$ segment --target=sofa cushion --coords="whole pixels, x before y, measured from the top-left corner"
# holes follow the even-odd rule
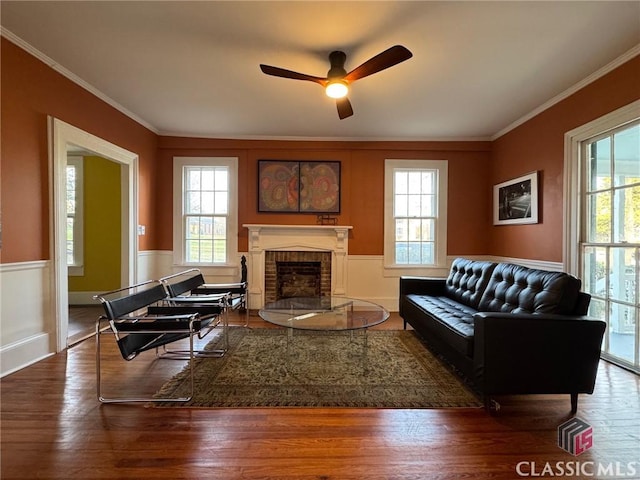
[[[533,269],[513,264],[499,263],[493,271],[490,280],[480,301],[479,310],[484,311],[515,313],[538,313],[571,314],[575,308],[581,284],[579,279],[563,272],[555,272]]]
[[[446,295],[460,303],[473,308],[477,310],[484,291],[490,279],[496,264],[491,262],[483,261],[475,261],[462,258],[456,258],[453,262],[445,285]]]
[[[447,343],[462,354],[471,357],[473,354],[473,343],[474,323],[473,316],[476,312],[476,310],[443,296],[437,297],[425,295],[413,294],[406,295],[407,300],[412,302],[421,310],[425,312],[434,320],[427,325],[427,328],[432,331],[440,338],[446,340]]]

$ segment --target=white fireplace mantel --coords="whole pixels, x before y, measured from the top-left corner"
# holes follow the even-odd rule
[[[249,230],[248,243],[248,251],[250,259],[249,302],[251,308],[260,308],[264,305],[265,277],[264,273],[265,261],[265,251],[273,250],[286,251],[328,251],[332,253],[331,284],[331,295],[346,295],[348,250],[348,236],[352,226],[332,225],[281,225],[259,224],[243,224]]]

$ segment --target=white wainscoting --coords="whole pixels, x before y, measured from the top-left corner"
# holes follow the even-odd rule
[[[50,296],[53,274],[50,261],[37,261],[0,265],[0,367],[0,376],[4,376],[34,363],[55,353],[57,323],[54,312],[54,299]],[[399,278],[384,276],[384,263],[382,255],[353,255],[348,257],[348,269],[345,295],[378,303],[390,311],[398,311]],[[173,264],[173,253],[169,251],[143,251],[138,254],[137,282],[155,279],[190,267]],[[237,266],[213,267],[200,268],[208,282],[237,282],[240,278],[240,257],[245,254],[250,278],[252,270],[251,257],[245,252],[238,252]],[[529,267],[555,271],[563,271],[563,263],[536,260],[486,256],[464,256],[471,259],[515,263]],[[91,297],[95,292],[84,292],[79,298]],[[449,256],[448,261],[449,265],[456,256]],[[73,301],[75,295],[71,292],[68,297]]]
[[[34,363],[55,353],[55,332],[56,326],[53,315],[50,283],[52,279],[51,263],[47,261],[36,261],[8,264],[0,264],[0,283],[2,287],[0,294],[0,376],[4,376]]]

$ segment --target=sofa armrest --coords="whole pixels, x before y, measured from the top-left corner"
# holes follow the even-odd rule
[[[440,296],[444,294],[446,282],[446,278],[424,277],[400,276],[400,296],[411,294],[420,294],[436,296]]]
[[[603,337],[606,325],[603,321],[583,316],[496,313],[481,312],[474,315],[474,372],[478,386],[484,394],[566,393],[593,393]]]

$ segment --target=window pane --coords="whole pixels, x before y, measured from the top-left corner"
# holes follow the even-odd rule
[[[207,191],[203,191],[201,195],[201,213],[206,214],[210,214],[214,213],[214,193]]]
[[[615,191],[614,196],[613,226],[614,232],[614,242],[640,243],[640,186],[622,188]]]
[[[636,323],[635,308],[613,302],[612,301],[609,324],[609,353],[617,357],[634,364],[634,358],[638,345],[635,345],[635,327]]]
[[[422,239],[422,219],[409,219],[408,226],[408,237],[410,241],[418,241]]]
[[[404,171],[396,171],[394,176],[395,178],[394,182],[395,184],[394,188],[396,194],[404,194],[408,193],[408,172]]]
[[[423,241],[435,241],[435,224],[434,220],[430,219],[422,219],[422,228],[421,237]]]
[[[199,251],[200,256],[199,261],[202,262],[213,262],[213,240],[200,240],[199,245],[200,243],[200,253]]]
[[[408,216],[413,217],[419,217],[421,213],[421,195],[408,195]]]
[[[196,167],[186,167],[187,174],[186,176],[187,180],[186,184],[187,186],[187,190],[200,190],[201,180],[201,174],[200,176],[201,169]]]
[[[214,173],[213,169],[208,168],[202,170],[201,183],[201,190],[214,191]]]
[[[614,134],[614,164],[615,186],[627,185],[640,182],[640,124]]]
[[[421,202],[421,216],[435,216],[435,195],[422,195]]]
[[[67,264],[71,265],[75,264],[74,251],[74,217],[67,217],[66,228],[66,238]]]
[[[602,247],[585,247],[583,255],[583,279],[585,292],[602,297],[606,294],[606,249]]]
[[[433,171],[422,171],[422,187],[421,191],[425,194],[431,194],[435,193],[435,189],[434,180],[435,176]]]
[[[432,264],[435,262],[434,253],[434,242],[426,242],[422,244],[422,262],[420,263],[427,264]]]
[[[611,240],[611,191],[594,194],[589,196],[589,214],[587,218],[590,223],[588,242],[599,243],[609,243]]]
[[[201,201],[200,192],[191,192],[186,194],[186,198],[185,213],[201,213]]]
[[[213,240],[213,262],[225,262],[226,258],[226,240],[222,239],[223,240]]]
[[[413,194],[418,194],[422,193],[422,176],[421,172],[417,171],[412,171],[408,173],[408,193]]]
[[[611,248],[610,253],[610,267],[609,284],[610,298],[625,302],[636,303],[636,265],[635,256],[639,251],[634,248]]]
[[[216,192],[214,195],[214,208],[212,213],[219,215],[223,215],[228,213],[228,196],[227,192]]]
[[[395,237],[396,241],[404,241],[408,240],[408,219],[396,219],[396,235]]]
[[[410,264],[421,264],[421,242],[408,242],[408,260]]]
[[[229,187],[228,178],[228,173],[226,168],[219,168],[215,170],[215,191],[227,191]]]
[[[590,164],[590,181],[589,190],[594,191],[611,186],[611,143],[610,136],[591,144],[589,148]]]
[[[404,194],[396,195],[395,198],[394,208],[395,208],[394,216],[399,217],[404,217],[408,216],[408,196]]]
[[[395,260],[397,264],[407,264],[408,262],[408,252],[407,243],[405,242],[397,242],[396,245],[396,256]]]
[[[199,253],[199,241],[195,240],[187,240],[185,246],[186,244],[186,249],[185,256],[187,262],[194,263],[199,262],[200,258]]]

